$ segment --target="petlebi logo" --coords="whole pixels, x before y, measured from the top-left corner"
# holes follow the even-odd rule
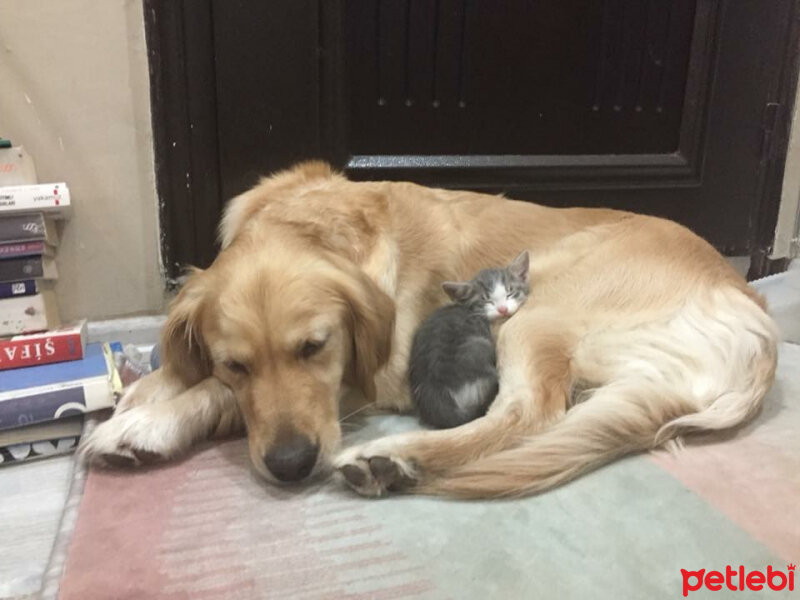
[[[683,585],[683,596],[687,597],[690,592],[697,591],[704,587],[709,590],[716,591],[726,589],[732,591],[754,590],[752,591],[769,590],[779,591],[787,589],[794,592],[795,586],[795,564],[788,564],[785,571],[769,566],[764,571],[754,570],[749,572],[740,564],[737,569],[729,565],[726,566],[724,573],[720,571],[702,569],[695,571],[681,569]]]

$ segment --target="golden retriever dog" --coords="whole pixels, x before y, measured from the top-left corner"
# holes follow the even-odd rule
[[[83,443],[82,454],[94,463],[133,466],[180,455],[198,441],[246,429],[252,464],[261,476],[275,482],[295,482],[336,470],[355,491],[371,497],[395,491],[468,497],[494,497],[534,493],[565,482],[623,454],[652,449],[691,431],[731,429],[755,415],[775,376],[778,333],[761,300],[710,245],[680,225],[663,219],[604,209],[555,209],[478,193],[443,190],[396,182],[353,182],[314,161],[262,180],[255,188],[230,201],[220,227],[222,251],[209,269],[194,272],[172,305],[162,337],[163,367],[130,387],[111,419],[97,427]],[[422,320],[447,300],[440,283],[471,278],[480,268],[506,264],[526,248],[531,256],[529,300],[496,332],[500,389],[486,416],[451,430],[405,432],[340,450],[340,402],[356,401],[399,412],[411,409],[406,366],[413,333]]]

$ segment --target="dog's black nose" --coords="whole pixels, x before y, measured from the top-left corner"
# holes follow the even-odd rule
[[[285,438],[274,445],[264,456],[264,462],[269,471],[279,480],[285,482],[292,482],[302,480],[310,474],[316,462],[320,447],[303,435],[295,434],[290,437]]]

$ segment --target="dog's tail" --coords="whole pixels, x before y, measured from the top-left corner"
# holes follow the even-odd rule
[[[537,434],[524,440],[519,446],[485,457],[465,466],[450,470],[422,485],[424,492],[469,498],[519,496],[539,492],[566,482],[621,455],[651,448],[657,431],[669,415],[662,415],[645,408],[647,404],[639,402],[639,393],[643,391],[618,385],[609,385],[596,391],[591,399],[569,410],[563,419]]]
[[[610,333],[616,339],[595,340],[594,351],[576,353],[577,359],[590,360],[615,375],[611,382],[597,389],[588,400],[570,409],[561,420],[510,449],[487,456],[467,465],[450,470],[421,484],[424,492],[474,498],[527,495],[557,486],[624,454],[651,449],[690,431],[724,429],[742,424],[756,413],[773,380],[777,357],[777,334],[774,323],[759,306],[740,292],[719,295],[711,305],[684,307],[679,315],[660,325],[637,330],[626,336]]]

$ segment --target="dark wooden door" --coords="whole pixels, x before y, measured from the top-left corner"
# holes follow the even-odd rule
[[[183,231],[169,254],[179,262],[208,263],[214,255],[210,237],[223,201],[252,185],[258,176],[310,157],[325,157],[354,179],[408,179],[431,185],[475,189],[558,206],[610,206],[669,217],[683,222],[728,254],[764,253],[772,240],[795,76],[798,14],[796,0],[373,0],[184,0],[179,6],[148,0],[154,11],[149,27],[151,47],[157,45],[161,103],[184,90],[183,116],[155,115],[169,123],[163,136],[189,134],[181,151],[162,140],[162,184],[177,200],[173,221],[187,210],[195,216],[191,241]],[[198,180],[196,189],[181,190],[186,178]],[[164,42],[165,31],[181,34]],[[173,84],[177,71],[186,83]]]

